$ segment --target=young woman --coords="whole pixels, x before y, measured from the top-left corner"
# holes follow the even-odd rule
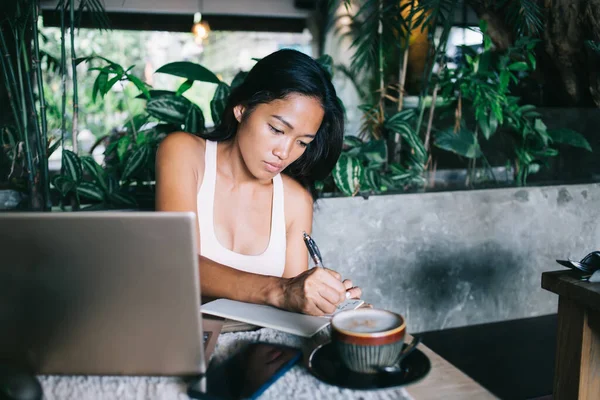
[[[157,153],[156,168],[157,184],[156,211],[191,211],[197,213],[200,242],[200,281],[203,296],[224,298],[269,305],[284,309],[315,315],[331,313],[347,297],[360,298],[361,290],[332,270],[321,268],[308,269],[308,253],[303,241],[303,232],[312,232],[314,182],[327,176],[333,168],[341,152],[343,136],[343,113],[328,75],[317,62],[308,56],[294,50],[282,50],[269,55],[254,66],[243,83],[232,91],[220,125],[210,136],[214,141],[179,132],[168,135],[161,144]]]

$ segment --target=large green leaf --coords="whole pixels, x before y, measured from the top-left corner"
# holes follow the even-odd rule
[[[104,200],[104,191],[100,187],[93,183],[83,181],[85,182],[80,182],[77,186],[76,190],[79,195],[86,198],[93,200],[102,201]]]
[[[215,92],[213,98],[210,103],[211,115],[215,126],[219,125],[223,113],[226,107],[228,99],[230,95],[231,91],[229,86],[222,82],[219,83]]]
[[[206,82],[218,84],[220,81],[218,77],[211,71],[199,64],[186,61],[180,61],[167,64],[159,68],[155,73],[163,73],[177,76],[185,78],[189,80]]]
[[[458,132],[454,133],[452,127],[437,134],[435,138],[435,145],[440,148],[460,155],[469,158],[479,158],[482,154],[477,140],[472,132],[466,129],[462,129]]]
[[[573,130],[567,128],[563,128],[559,129],[550,129],[546,131],[554,142],[568,145],[585,149],[591,152],[592,149],[589,143],[583,135]]]
[[[184,124],[190,108],[192,104],[188,99],[182,96],[170,95],[163,95],[156,98],[152,98],[147,102],[146,109],[149,114],[161,121],[172,123],[180,125]]]
[[[184,124],[184,131],[195,134],[203,132],[205,129],[205,122],[203,114],[201,110],[197,105],[191,103],[187,113]]]
[[[81,162],[78,156],[74,152],[64,149],[62,155],[62,166],[63,174],[70,178],[74,182],[79,182],[82,177],[82,167]]]
[[[342,192],[348,196],[354,196],[360,188],[360,181],[363,173],[361,163],[358,158],[349,156],[342,154],[338,160],[332,173],[335,184]]]
[[[148,146],[141,146],[135,151],[130,155],[126,162],[124,170],[122,175],[122,179],[125,180],[135,175],[138,171],[142,169],[147,162],[150,154],[150,150]]]

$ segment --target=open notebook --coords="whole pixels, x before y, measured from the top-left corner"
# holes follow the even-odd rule
[[[218,299],[202,305],[201,310],[202,313],[221,317],[259,326],[270,328],[309,338],[330,324],[330,317],[319,317],[285,311],[274,307],[243,302],[226,299]],[[365,301],[350,299],[340,304],[335,313],[345,310],[355,309],[361,306]]]

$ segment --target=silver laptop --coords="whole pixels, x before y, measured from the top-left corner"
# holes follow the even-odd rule
[[[202,329],[196,232],[194,226],[196,219],[192,213],[116,212],[80,212],[76,213],[0,213],[0,359],[21,364],[40,374],[143,375],[197,375],[205,372],[204,345],[206,341]]]

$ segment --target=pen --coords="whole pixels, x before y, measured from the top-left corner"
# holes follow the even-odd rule
[[[321,255],[317,245],[316,244],[312,238],[305,232],[303,232],[303,238],[306,246],[309,252],[310,256],[314,263],[316,267],[323,267],[323,265]]]
[[[303,232],[303,237],[305,244],[314,263],[316,267],[324,267],[323,264],[321,254],[318,247],[313,239],[305,232]],[[350,297],[349,289],[347,289],[346,294],[346,298]]]

